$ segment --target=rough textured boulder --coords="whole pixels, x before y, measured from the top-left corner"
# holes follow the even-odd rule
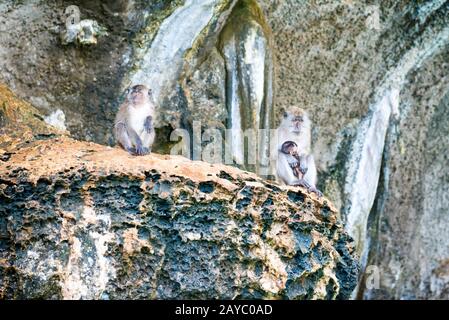
[[[122,150],[74,140],[56,133],[52,136],[32,135],[20,137],[21,143],[5,148],[0,160],[0,298],[132,299],[179,298],[228,298],[323,299],[348,298],[356,284],[358,267],[351,240],[336,217],[336,210],[328,200],[307,193],[300,188],[282,188],[236,168],[191,161],[179,156],[152,155],[143,157],[132,157]],[[22,107],[28,115],[30,105],[17,101],[5,104],[5,109]]]
[[[7,161],[11,153],[8,151],[19,148],[36,139],[45,139],[66,133],[46,124],[38,110],[28,103],[19,99],[12,93],[10,89],[0,83],[0,152],[2,161]]]

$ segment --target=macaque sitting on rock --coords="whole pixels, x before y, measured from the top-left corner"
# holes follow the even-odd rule
[[[143,85],[136,85],[128,90],[127,96],[125,101],[120,107],[115,119],[114,132],[116,140],[125,150],[134,155],[145,155],[151,153],[151,148],[155,139],[155,131],[153,123],[155,108],[151,100],[151,90]]]
[[[278,136],[281,143],[278,154],[276,173],[278,182],[289,185],[306,187],[310,192],[314,192],[321,198],[322,194],[316,187],[317,172],[313,155],[310,152],[311,146],[311,124],[306,112],[302,108],[292,107],[285,112],[278,131]]]

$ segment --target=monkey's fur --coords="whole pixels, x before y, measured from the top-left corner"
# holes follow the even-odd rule
[[[302,186],[315,193],[319,196],[323,194],[316,188],[317,172],[313,155],[311,153],[311,122],[307,114],[303,109],[296,107],[291,107],[285,111],[280,125],[278,129],[279,149],[277,162],[276,175],[278,182],[288,185]]]
[[[114,129],[114,133],[116,140],[125,150],[134,155],[145,155],[151,153],[151,148],[155,139],[155,132],[153,123],[155,108],[151,100],[151,91],[145,85],[135,85],[128,90],[127,96],[125,101],[120,107],[115,119]]]

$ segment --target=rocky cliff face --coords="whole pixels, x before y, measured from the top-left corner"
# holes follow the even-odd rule
[[[363,277],[358,294],[359,298],[390,298],[403,299],[448,297],[448,242],[447,232],[449,225],[447,195],[449,171],[445,152],[436,151],[447,146],[447,117],[437,116],[447,112],[449,44],[449,3],[445,1],[331,1],[287,1],[261,1],[273,31],[274,49],[276,56],[276,78],[275,109],[290,104],[300,104],[310,112],[316,125],[314,129],[315,151],[320,168],[320,186],[341,211],[348,231],[354,236],[363,265],[378,268],[381,286],[366,290]]]
[[[449,38],[449,3],[443,0],[421,1],[341,1],[249,0],[109,1],[108,5],[85,1],[59,1],[50,3],[3,1],[0,5],[0,79],[44,113],[48,122],[65,127],[77,138],[105,144],[113,144],[110,127],[124,88],[132,82],[144,82],[156,87],[159,111],[157,123],[161,143],[155,149],[167,154],[171,146],[170,133],[177,128],[187,129],[192,136],[199,135],[194,122],[199,121],[199,131],[209,128],[274,128],[280,108],[293,104],[302,106],[310,113],[315,125],[313,131],[314,150],[319,168],[319,186],[336,206],[348,232],[355,238],[362,264],[379,270],[380,288],[366,289],[363,276],[356,295],[360,298],[435,298],[448,297],[448,239],[446,235],[449,227],[447,195],[449,170],[446,164],[447,129]],[[60,36],[66,34],[65,8],[73,4],[79,6],[81,19],[93,19],[108,33],[99,36],[95,45],[63,44]],[[242,153],[241,137],[235,136],[232,148],[234,165],[239,166]],[[257,164],[245,168],[266,175],[270,169]],[[202,155],[193,151],[189,156],[199,161]],[[266,136],[257,137],[266,145]]]
[[[327,199],[317,197],[295,187],[283,188],[263,180],[253,174],[227,166],[195,162],[179,156],[152,155],[144,157],[134,157],[119,149],[74,140],[63,135],[43,136],[36,131],[35,135],[19,137],[22,143],[8,146],[8,153],[3,151],[0,166],[0,298],[9,299],[39,298],[52,299],[213,299],[253,298],[324,299],[347,299],[357,283],[358,265],[352,242],[337,219],[335,209]],[[8,111],[20,105],[24,113],[33,112],[29,105],[17,101],[8,93],[0,96],[0,101]]]

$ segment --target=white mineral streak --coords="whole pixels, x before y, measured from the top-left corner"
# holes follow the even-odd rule
[[[164,90],[170,89],[178,78],[183,62],[183,58],[186,51],[191,48],[196,39],[201,32],[207,25],[213,17],[215,6],[221,1],[215,0],[187,0],[184,5],[176,9],[161,25],[154,40],[144,54],[137,72],[130,77],[131,84],[144,84],[152,88],[155,101],[158,102]]]
[[[236,44],[235,35],[233,35],[224,48],[224,57],[225,55],[227,73],[231,83],[228,86],[228,104],[228,110],[230,110],[231,126],[232,139],[231,142],[231,153],[234,160],[238,164],[244,164],[244,145],[240,104],[238,93],[238,86],[239,82],[236,49]]]
[[[115,277],[115,270],[110,261],[105,255],[107,250],[107,243],[113,241],[115,235],[109,229],[111,224],[110,217],[105,215],[97,215],[92,207],[85,205],[79,225],[80,228],[74,232],[79,236],[73,236],[70,241],[70,252],[67,266],[62,271],[62,277],[61,286],[63,298],[71,300],[78,299],[99,299],[105,289],[108,282]],[[81,234],[88,225],[95,225],[97,231]],[[94,253],[90,252],[92,248],[92,242],[94,245]]]
[[[82,255],[81,242],[76,236],[71,239],[71,245],[69,259],[67,266],[64,271],[63,282],[61,283],[61,287],[63,299],[73,300],[88,296],[88,290],[87,286],[83,281],[82,277],[79,263]]]
[[[202,237],[200,233],[190,232],[184,232],[186,233],[182,234],[181,235],[183,242],[192,241],[202,240],[201,239]]]
[[[233,158],[238,164],[244,164],[244,133],[241,128],[252,128],[257,129],[262,127],[260,122],[262,117],[262,105],[264,98],[265,78],[266,68],[265,64],[266,58],[266,48],[267,44],[261,28],[256,22],[251,22],[251,26],[243,39],[243,51],[242,44],[237,42],[234,34],[224,46],[224,55],[226,62],[227,73],[230,78],[230,84],[228,81],[228,109],[230,112],[232,135],[232,145],[231,150]],[[248,109],[252,119],[243,119],[242,114],[243,108]],[[249,105],[245,105],[241,98],[242,96],[246,97]],[[258,141],[256,136],[248,142],[255,143]],[[242,121],[248,121],[245,126]]]
[[[276,294],[285,288],[288,277],[285,264],[282,260],[278,252],[277,252],[269,245],[263,242],[259,235],[253,234],[250,238],[254,246],[251,250],[251,254],[265,262],[267,267],[264,271],[260,278],[252,272],[248,272],[250,278],[258,279],[263,289],[264,290],[271,293]]]
[[[418,10],[418,16],[420,20],[421,23],[424,23],[429,15],[440,8],[447,0],[436,0],[434,1],[429,1],[422,5]]]
[[[102,234],[95,232],[90,232],[90,237],[94,240],[97,258],[96,259],[96,266],[94,270],[94,274],[92,278],[94,288],[93,292],[95,292],[95,298],[100,298],[108,283],[110,279],[115,277],[115,269],[108,258],[105,255],[107,251],[107,243],[114,240],[114,234],[109,232]]]
[[[247,75],[242,75],[242,77],[248,77],[248,84],[251,89],[249,93],[252,101],[255,113],[254,115],[255,123],[255,128],[260,128],[260,117],[262,104],[264,96],[265,70],[265,66],[266,42],[265,38],[261,35],[260,26],[253,22],[253,28],[250,29],[244,42],[244,55],[242,58],[245,65],[246,65]]]
[[[365,118],[359,127],[358,132],[353,148],[352,158],[349,167],[345,190],[348,196],[347,200],[350,206],[347,216],[346,228],[358,244],[363,244],[366,237],[366,226],[369,212],[374,201],[378,183],[385,138],[391,113],[392,107],[398,104],[399,94],[399,90],[393,89],[386,92],[382,99],[375,104],[371,109],[371,114]]]

